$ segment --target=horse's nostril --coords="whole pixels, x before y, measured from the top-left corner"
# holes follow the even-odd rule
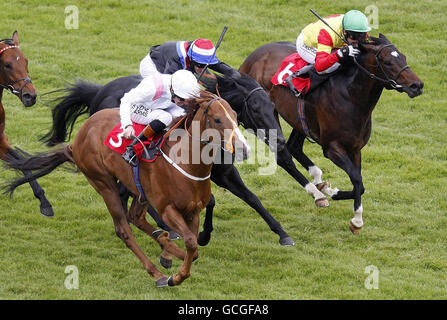
[[[417,90],[421,90],[423,88],[424,84],[423,82],[416,82],[412,84],[411,83],[410,88],[415,91]]]

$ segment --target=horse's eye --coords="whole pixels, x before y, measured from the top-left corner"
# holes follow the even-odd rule
[[[5,69],[11,70],[12,69],[12,65],[8,63],[5,63],[4,65]]]
[[[221,124],[221,120],[219,119],[214,119],[214,122],[217,124]]]
[[[389,66],[391,66],[393,64],[389,61],[384,61],[384,65]]]

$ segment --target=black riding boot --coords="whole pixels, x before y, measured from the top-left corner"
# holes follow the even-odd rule
[[[135,137],[131,144],[127,146],[125,151],[122,155],[122,158],[132,166],[134,167],[137,166],[137,157],[133,147],[140,141],[143,142],[147,140],[146,136],[144,135],[144,131],[140,133],[138,137]]]

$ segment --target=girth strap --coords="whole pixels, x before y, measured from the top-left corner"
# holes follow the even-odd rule
[[[139,203],[147,201],[147,199],[141,184],[139,174],[139,163],[136,163],[138,164],[134,167],[132,167],[133,177],[135,184],[140,194],[140,195],[138,199]],[[144,201],[141,201],[142,200]]]
[[[300,98],[296,99],[298,100],[297,106],[298,116],[301,125],[308,141],[312,143],[316,143],[317,139],[314,139],[311,135],[311,133],[308,127],[307,122],[305,115],[305,104],[304,99]],[[310,140],[312,139],[316,141],[314,141]]]

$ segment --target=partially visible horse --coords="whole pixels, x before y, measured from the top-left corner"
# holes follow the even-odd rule
[[[265,130],[265,142],[277,148],[277,161],[289,172],[296,172],[296,176],[302,177],[303,181],[307,181],[297,170],[285,145],[285,139],[274,116],[272,103],[266,93],[253,78],[241,73],[240,79],[233,79],[229,77],[217,77],[219,93],[231,106],[238,114],[238,120],[246,128]],[[66,141],[71,132],[78,117],[84,114],[92,115],[100,110],[108,108],[119,108],[122,96],[141,82],[142,78],[138,74],[114,80],[103,86],[81,81],[63,90],[66,94],[57,100],[57,104],[53,107],[53,125],[51,129],[42,139],[49,145],[54,145]],[[221,162],[213,166],[211,178],[217,185],[230,191],[255,209],[266,222],[272,231],[278,235],[280,244],[284,246],[294,245],[294,241],[283,229],[279,222],[275,220],[265,208],[257,197],[247,188],[242,180],[234,164]],[[199,236],[199,245],[205,245],[209,242],[213,228],[212,223],[212,213],[216,202],[212,195],[211,200],[207,206],[203,232]],[[314,197],[317,205],[323,205],[328,200],[314,187]],[[170,230],[158,217],[156,212],[149,205],[149,212],[159,226],[166,230]],[[130,194],[121,188],[123,206],[127,209],[127,200]],[[207,89],[216,93],[216,86],[209,85]],[[277,132],[275,137],[269,135],[271,128]]]
[[[329,184],[323,184],[320,189],[335,200],[354,199],[354,217],[350,222],[350,228],[353,233],[359,233],[363,225],[361,196],[364,192],[361,170],[361,150],[369,140],[372,126],[371,116],[384,88],[405,92],[412,98],[422,94],[423,83],[407,64],[405,55],[400,52],[382,33],[378,38],[371,38],[370,42],[360,44],[361,56],[332,76],[325,82],[305,96],[304,118],[306,118],[309,135],[321,145],[324,155],[347,173],[353,185],[353,191],[341,191],[336,188],[331,188]],[[247,73],[256,79],[269,93],[276,110],[293,129],[287,143],[288,150],[308,170],[313,168],[313,174],[316,182],[321,181],[322,171],[303,153],[303,144],[306,134],[298,114],[298,99],[289,89],[282,85],[272,86],[271,79],[279,68],[283,59],[296,51],[295,44],[290,42],[277,42],[263,45],[248,56],[241,66],[240,71]]]
[[[4,160],[10,157],[17,159],[21,159],[22,155],[12,148],[5,133],[5,111],[1,101],[3,96],[3,90],[7,90],[18,97],[25,107],[30,107],[35,104],[37,95],[36,90],[31,81],[28,70],[28,61],[19,47],[19,41],[18,32],[14,31],[11,39],[4,39],[0,40],[0,159]],[[40,209],[42,214],[46,216],[54,216],[51,204],[49,203],[44,194],[44,191],[37,182],[33,180],[30,184],[34,193],[34,196],[40,200]],[[26,176],[30,172],[23,171]]]
[[[37,170],[31,178],[36,178],[47,174],[66,161],[72,161],[83,172],[89,182],[103,198],[113,219],[117,236],[122,239],[140,260],[149,274],[155,278],[157,286],[178,285],[190,276],[191,263],[198,255],[197,242],[200,212],[210,200],[211,192],[210,178],[213,163],[204,163],[200,156],[200,163],[193,163],[194,154],[202,154],[203,147],[210,142],[230,152],[240,149],[243,155],[248,155],[248,146],[237,126],[237,116],[226,101],[203,90],[200,97],[188,100],[187,118],[185,122],[186,131],[174,141],[168,138],[161,148],[159,158],[152,163],[140,163],[140,179],[143,192],[139,191],[134,181],[131,167],[119,155],[103,144],[108,134],[120,120],[119,111],[115,109],[102,110],[91,116],[79,130],[72,145],[55,151],[29,158],[25,161],[11,161],[10,166],[22,170]],[[168,279],[145,255],[138,246],[128,222],[132,222],[140,229],[157,240],[163,249],[160,261],[164,267],[171,267],[172,254],[184,260],[179,271]],[[186,249],[186,253],[169,240],[166,233],[157,233],[154,227],[147,222],[145,213],[150,202],[168,224],[183,237]],[[122,207],[118,187],[118,180],[124,184],[132,193],[141,197],[134,197],[131,207],[127,215]],[[174,147],[178,150],[187,150],[187,154],[180,157],[189,161],[178,163],[172,160],[171,151]],[[201,124],[199,136],[189,134],[194,122]],[[10,188],[11,192],[19,185],[31,179],[26,177],[15,181]],[[207,129],[213,129],[219,136],[214,135],[212,140],[204,135],[209,134]],[[146,195],[148,201],[140,202],[142,193]],[[223,131],[231,130],[232,134],[228,137]],[[215,147],[208,151],[215,154]],[[202,141],[195,145],[194,140]]]

